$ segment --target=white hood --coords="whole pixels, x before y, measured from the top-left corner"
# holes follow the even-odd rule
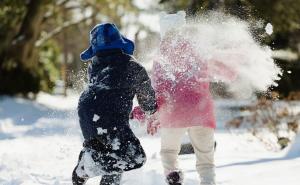
[[[160,33],[162,39],[167,32],[182,26],[185,25],[186,21],[185,17],[186,15],[185,11],[180,11],[175,14],[168,14],[165,12],[161,12],[160,15]]]

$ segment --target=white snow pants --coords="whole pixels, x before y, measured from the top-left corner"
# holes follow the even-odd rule
[[[161,155],[162,163],[166,176],[170,172],[175,170],[179,170],[178,163],[178,155],[180,151],[181,145],[181,139],[187,131],[192,145],[194,149],[196,157],[196,168],[201,180],[201,185],[215,185],[215,176],[214,153],[214,141],[215,143],[214,134],[214,129],[200,126],[192,126],[194,127],[180,128],[161,128]]]

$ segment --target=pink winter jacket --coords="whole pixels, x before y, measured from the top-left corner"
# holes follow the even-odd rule
[[[159,107],[158,112],[158,120],[162,127],[169,128],[167,127],[178,128],[197,126],[201,126],[215,128],[216,124],[214,113],[214,109],[213,100],[210,92],[209,83],[209,68],[206,62],[202,62],[199,56],[193,50],[193,48],[190,43],[186,40],[178,38],[170,40],[166,39],[161,42],[160,48],[161,58],[153,62],[152,81],[156,94]],[[232,74],[223,74],[226,76],[232,76]],[[214,66],[214,71],[219,70]]]

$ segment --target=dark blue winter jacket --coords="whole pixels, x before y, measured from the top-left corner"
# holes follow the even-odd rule
[[[155,93],[151,85],[151,82],[144,67],[137,63],[133,57],[122,52],[122,50],[115,49],[113,50],[106,50],[98,53],[93,59],[88,69],[89,81],[88,88],[84,91],[82,93],[79,100],[78,109],[79,120],[83,135],[86,140],[92,139],[99,136],[98,132],[106,132],[107,129],[110,130],[123,127],[129,127],[129,115],[131,111],[134,97],[136,95],[140,106],[145,112],[154,113],[157,107],[155,99]]]

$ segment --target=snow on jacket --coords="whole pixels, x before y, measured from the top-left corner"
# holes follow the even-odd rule
[[[196,55],[191,44],[186,40],[178,37],[170,39],[167,38],[161,41],[160,50],[161,56],[158,61],[154,61],[153,68],[152,82],[156,92],[157,100],[159,106],[158,115],[159,122],[161,123],[161,127],[175,127],[182,128],[180,127],[202,126],[214,128],[216,127],[214,113],[213,100],[210,93],[209,82],[209,73],[207,63],[201,61],[200,57]]]
[[[129,115],[132,108],[133,99],[136,94],[139,104],[144,111],[151,113],[155,112],[157,107],[155,97],[155,93],[151,85],[151,82],[145,69],[130,56],[117,49],[113,50],[107,50],[100,52],[93,58],[92,62],[89,66],[88,72],[89,78],[89,83],[88,88],[84,91],[82,93],[79,100],[78,109],[79,120],[83,135],[86,140],[96,138],[100,134],[107,131],[107,129],[115,129],[119,127],[129,127]]]

